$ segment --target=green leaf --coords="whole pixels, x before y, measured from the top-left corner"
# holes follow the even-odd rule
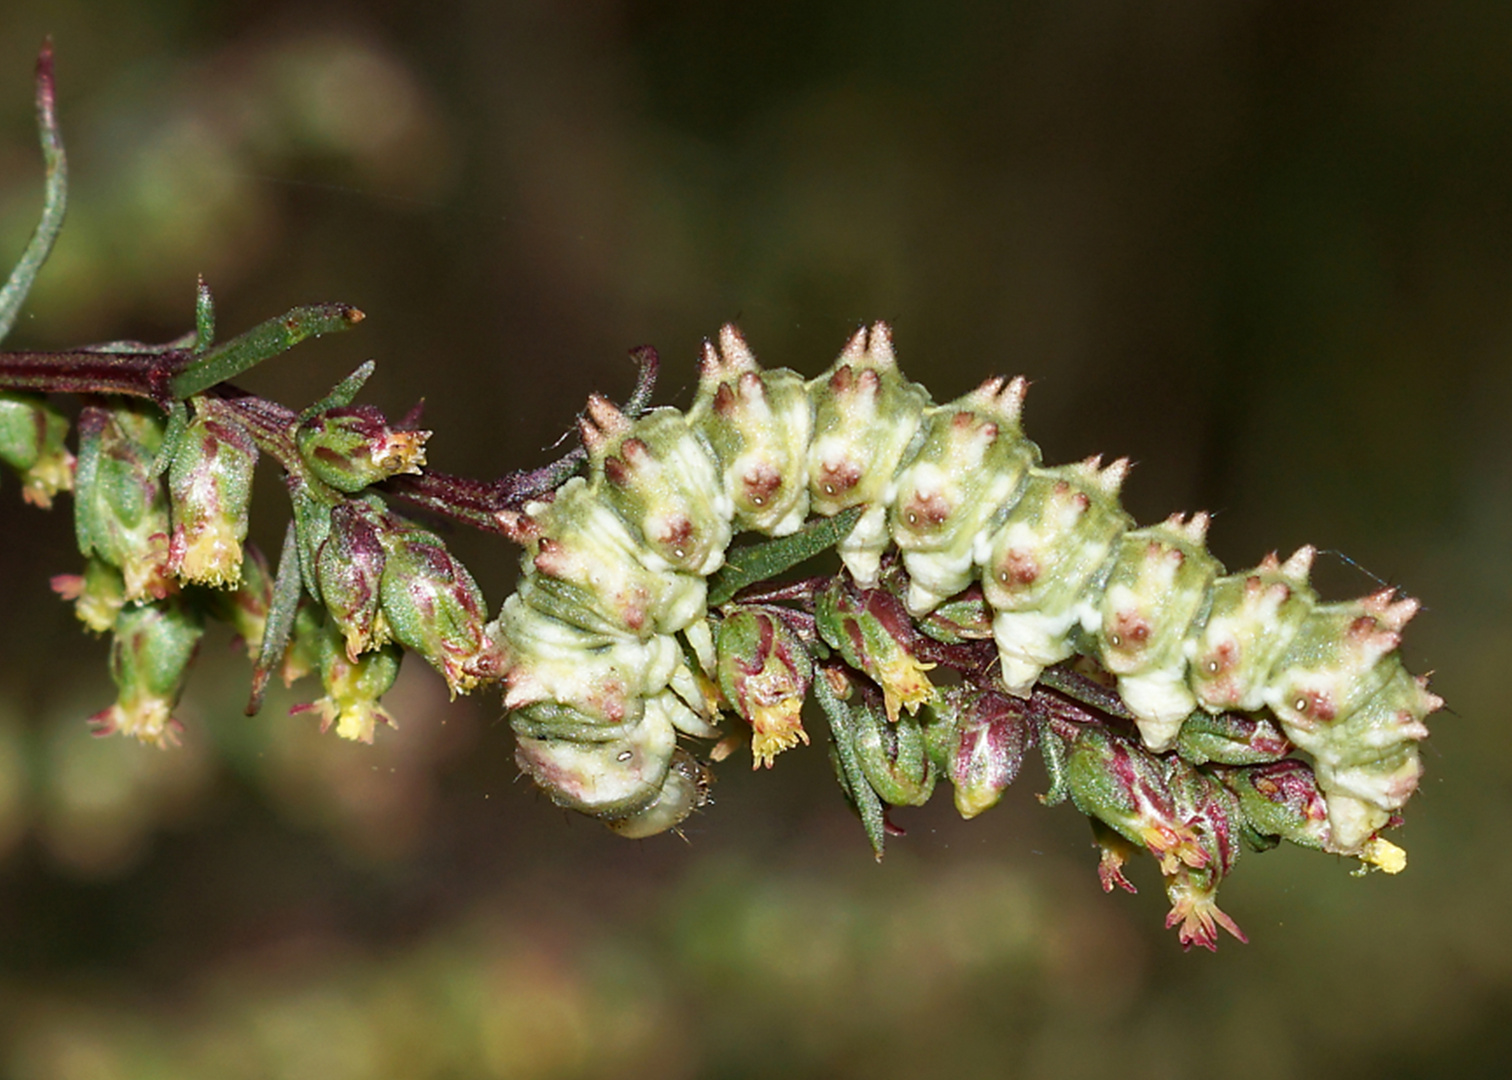
[[[376,367],[375,361],[369,359],[339,383],[323,398],[301,412],[298,419],[301,424],[328,410],[348,406],[374,372]]]
[[[710,579],[707,606],[715,607],[732,599],[740,590],[758,582],[774,578],[835,545],[847,536],[864,511],[865,506],[855,506],[831,518],[815,520],[791,535],[732,550],[727,557],[726,565]]]
[[[299,547],[294,523],[290,522],[287,528],[273,587],[272,596],[258,658],[254,667],[251,696],[246,711],[247,716],[259,712],[268,680],[273,670],[281,661],[288,648],[302,591]]]
[[[266,321],[229,342],[213,348],[174,377],[169,384],[172,396],[182,399],[204,392],[219,383],[234,378],[265,360],[282,353],[308,338],[348,329],[364,318],[363,313],[349,304],[331,303],[296,308],[278,317]]]
[[[67,197],[67,162],[55,112],[52,48],[50,38],[44,45],[37,61],[36,104],[40,141],[46,168],[46,183],[42,216],[20,259],[0,292],[0,341],[8,335],[36,277],[51,251],[64,220]]]
[[[832,742],[842,787],[857,811],[876,858],[879,862],[884,854],[886,827],[883,806],[861,763],[857,748],[857,725],[850,706],[836,695],[824,673],[818,672],[813,683],[814,694],[829,722]]]

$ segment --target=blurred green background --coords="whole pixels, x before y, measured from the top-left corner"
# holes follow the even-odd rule
[[[55,37],[61,113],[75,179],[69,224],[10,347],[53,348],[104,338],[166,339],[191,326],[195,274],[210,279],[226,336],[300,302],[347,300],[370,314],[358,332],[304,346],[244,382],[300,407],[366,357],[380,361],[368,398],[394,412],[426,396],[433,466],[480,476],[543,462],[590,390],[627,391],[630,345],[662,347],[662,401],[688,402],[698,340],[735,318],[766,362],[818,372],[861,320],[891,319],[905,369],[943,400],[1000,370],[1033,378],[1026,427],[1054,462],[1105,451],[1138,461],[1125,501],[1143,521],[1202,506],[1217,512],[1211,547],[1233,567],[1311,541],[1326,551],[1319,581],[1336,598],[1396,582],[1426,603],[1403,648],[1450,704],[1424,749],[1429,772],[1396,837],[1411,853],[1406,874],[1353,879],[1344,860],[1295,850],[1245,857],[1221,899],[1254,943],[1183,956],[1148,860],[1135,897],[1102,895],[1080,816],[1036,805],[1037,769],[990,815],[962,824],[945,800],[898,817],[908,830],[878,868],[814,748],[755,778],[735,760],[686,836],[631,843],[555,809],[517,778],[497,698],[447,702],[440,678],[410,662],[389,705],[402,724],[369,747],[341,744],[285,710],[302,688],[245,719],[246,663],[226,639],[208,638],[184,706],[184,747],[168,753],[88,736],[82,719],[110,701],[104,650],[48,591],[48,575],[76,570],[68,516],[23,508],[9,480],[0,502],[0,1076],[22,1080],[652,1076],[1502,1076],[1512,1048],[1509,676],[1512,663],[1512,5],[1482,3],[751,2],[8,0],[0,9],[0,253],[18,253],[41,205],[29,79],[42,36]],[[458,534],[452,541],[497,605],[517,556],[501,542]],[[272,548],[285,511],[270,473],[254,530]]]

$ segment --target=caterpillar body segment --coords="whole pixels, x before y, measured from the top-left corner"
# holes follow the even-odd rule
[[[506,702],[519,735],[521,765],[559,802],[603,818],[626,836],[672,828],[706,796],[704,768],[677,747],[678,733],[710,735],[720,707],[742,710],[724,673],[725,699],[713,688],[720,620],[708,618],[706,584],[738,531],[788,536],[809,518],[862,508],[856,525],[837,550],[861,591],[879,586],[884,553],[896,548],[907,578],[899,618],[921,620],[977,584],[989,618],[1003,692],[1028,698],[1045,668],[1081,654],[1112,676],[1146,751],[1237,770],[1277,759],[1295,746],[1312,756],[1323,818],[1298,833],[1327,850],[1369,858],[1391,846],[1374,838],[1417,786],[1423,719],[1442,703],[1399,664],[1399,633],[1418,605],[1385,593],[1346,603],[1321,604],[1307,581],[1313,548],[1230,575],[1205,548],[1205,513],[1137,528],[1117,499],[1130,465],[1123,459],[1046,467],[1020,427],[1025,380],[996,378],[942,406],[899,371],[888,327],[880,323],[853,336],[829,370],[808,382],[788,370],[764,370],[733,326],[702,349],[698,395],[689,412],[655,408],[632,421],[601,396],[592,397],[581,429],[591,469],[505,523],[525,549],[521,584],[497,620],[510,656]],[[757,763],[806,738],[796,714],[809,683],[787,662],[788,693],[766,712]],[[907,696],[879,678],[895,725],[898,699],[913,708],[932,702],[924,665],[913,664]],[[1269,797],[1264,777],[1239,792],[1241,802]]]

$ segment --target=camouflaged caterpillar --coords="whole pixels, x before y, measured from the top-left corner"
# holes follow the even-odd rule
[[[593,396],[581,428],[591,470],[506,522],[525,550],[522,579],[497,620],[510,655],[506,701],[519,742],[518,762],[558,803],[594,815],[625,835],[643,836],[674,827],[704,799],[705,768],[677,744],[679,733],[713,737],[717,708],[703,691],[713,652],[705,589],[737,531],[789,535],[811,517],[865,507],[838,554],[860,586],[876,585],[882,553],[895,545],[911,581],[905,603],[916,618],[980,580],[1008,693],[1027,694],[1046,667],[1081,653],[1111,673],[1149,751],[1172,748],[1188,716],[1236,710],[1271,713],[1294,745],[1310,754],[1328,809],[1326,850],[1358,856],[1415,789],[1421,770],[1416,744],[1428,733],[1422,720],[1442,703],[1402,667],[1397,651],[1401,629],[1419,605],[1388,590],[1355,601],[1322,604],[1307,582],[1313,548],[1231,575],[1205,550],[1206,513],[1137,529],[1117,499],[1128,461],[1041,467],[1039,450],[1020,430],[1025,380],[994,377],[957,401],[938,406],[897,368],[889,327],[879,323],[855,333],[829,371],[809,382],[790,370],[763,370],[733,325],[703,347],[698,397],[687,413],[661,407],[631,421],[605,398]]]

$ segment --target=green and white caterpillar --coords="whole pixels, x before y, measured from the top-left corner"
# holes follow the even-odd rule
[[[895,547],[908,576],[906,611],[919,619],[977,582],[990,610],[1003,690],[1026,696],[1047,667],[1081,654],[1110,673],[1148,751],[1172,749],[1189,719],[1228,712],[1270,713],[1291,743],[1309,754],[1327,806],[1327,850],[1359,855],[1417,787],[1425,717],[1442,703],[1399,662],[1399,633],[1419,605],[1388,590],[1355,601],[1322,604],[1307,582],[1313,548],[1231,575],[1205,550],[1205,513],[1138,528],[1117,501],[1127,460],[1046,467],[1019,425],[1026,381],[993,378],[955,402],[939,405],[898,370],[887,324],[857,331],[828,372],[808,382],[790,370],[763,370],[733,325],[704,346],[697,399],[687,413],[661,407],[632,420],[601,396],[591,398],[581,428],[590,470],[505,522],[526,551],[519,589],[505,604],[495,627],[509,655],[506,697],[523,767],[558,803],[595,815],[626,835],[642,836],[673,827],[704,800],[705,768],[677,744],[679,733],[712,738],[720,707],[706,585],[740,530],[783,537],[811,520],[860,507],[858,522],[838,547],[845,567],[863,589],[877,585],[885,552]],[[802,736],[800,727],[752,748],[764,760]]]

